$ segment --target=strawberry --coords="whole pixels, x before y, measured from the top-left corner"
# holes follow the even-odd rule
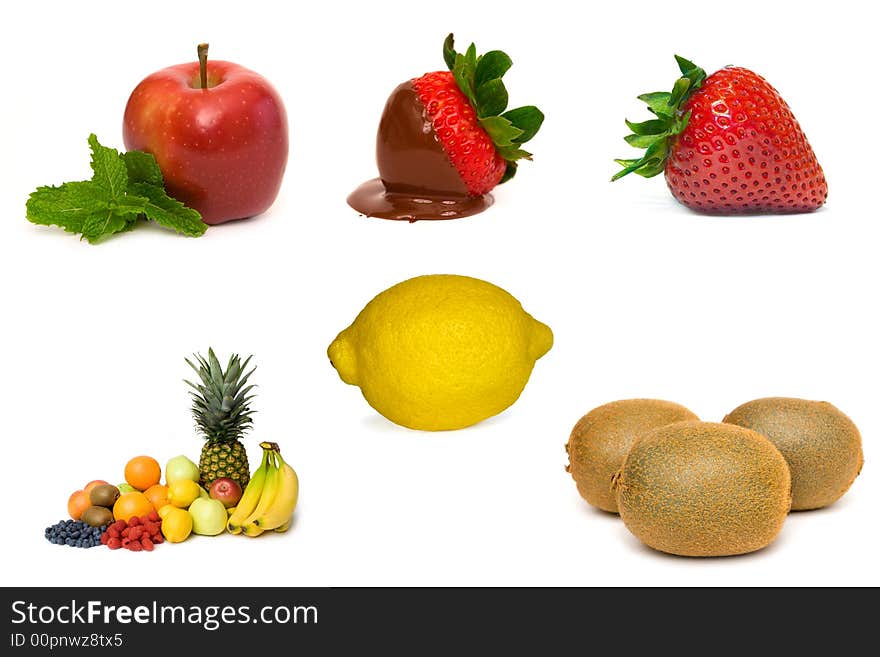
[[[676,56],[682,75],[676,82],[671,93],[657,92],[639,96],[657,118],[640,123],[625,122],[634,133],[624,138],[631,146],[648,149],[641,159],[615,160],[624,168],[611,179],[616,180],[632,172],[648,178],[664,172],[668,187],[677,200],[695,211],[720,214],[755,213],[791,213],[812,211],[823,205],[828,194],[824,174],[803,132],[785,101],[764,78],[745,68],[727,67],[707,76],[705,71],[686,59]]]
[[[413,80],[413,86],[440,143],[471,195],[479,197],[515,175],[518,159],[532,159],[532,155],[520,147],[536,135],[545,117],[537,107],[527,106],[507,111],[508,93],[501,79],[513,63],[507,54],[494,50],[478,57],[473,43],[464,54],[455,53],[453,35],[449,34],[444,43],[443,52],[449,71],[431,72]]]

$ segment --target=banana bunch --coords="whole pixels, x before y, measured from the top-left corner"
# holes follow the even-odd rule
[[[227,530],[234,534],[242,533],[247,536],[257,536],[266,531],[272,530],[282,532],[289,528],[293,512],[297,503],[299,488],[297,473],[281,458],[280,449],[276,443],[262,442],[263,456],[261,464],[250,480],[235,510],[229,518],[227,524]]]

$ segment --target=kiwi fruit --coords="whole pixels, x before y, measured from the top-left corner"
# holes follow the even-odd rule
[[[565,468],[572,476],[582,497],[591,505],[604,511],[618,513],[616,494],[611,487],[612,477],[619,471],[628,452],[638,436],[655,428],[681,421],[699,419],[692,411],[678,404],[668,401],[649,399],[630,399],[612,402],[595,408],[579,420],[572,430],[566,448],[569,458],[569,465]]]
[[[101,484],[93,488],[90,493],[90,501],[92,505],[104,507],[112,507],[120,496],[120,492],[117,487],[109,484]]]
[[[773,541],[781,529],[791,505],[791,481],[788,465],[780,452],[766,437],[752,430],[729,424],[686,421],[657,428],[641,436],[633,446],[614,482],[620,515],[628,529],[644,543],[653,548],[670,554],[703,557],[737,555],[759,550]]]
[[[789,464],[792,481],[792,510],[818,509],[830,505],[844,495],[860,472],[864,461],[860,433],[852,420],[830,403],[791,398],[774,397],[754,400],[741,405],[726,416],[723,422],[748,428],[764,435],[777,447]]]
[[[81,520],[92,527],[98,527],[106,525],[114,521],[113,513],[107,507],[93,505],[89,507],[82,513]]]

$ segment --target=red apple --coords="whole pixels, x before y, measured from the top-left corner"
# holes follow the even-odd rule
[[[238,482],[230,478],[223,477],[213,481],[208,491],[210,497],[223,503],[226,508],[230,508],[237,505],[243,494],[242,488]]]
[[[278,194],[288,158],[288,129],[286,113],[280,96],[265,78],[239,65],[224,61],[207,61],[207,43],[199,46],[199,61],[169,67],[152,74],[139,83],[130,96],[124,113],[123,136],[126,149],[146,151],[154,155],[163,174],[167,193],[200,212],[205,223],[216,224],[260,214],[270,207]]]

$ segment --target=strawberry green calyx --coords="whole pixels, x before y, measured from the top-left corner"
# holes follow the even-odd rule
[[[647,149],[642,157],[637,159],[615,159],[624,168],[611,178],[613,182],[633,172],[647,179],[663,172],[669,152],[670,141],[685,129],[690,119],[690,113],[682,110],[689,97],[700,87],[707,76],[705,71],[691,62],[675,54],[682,76],[675,83],[671,92],[656,92],[643,94],[637,97],[646,103],[656,118],[639,123],[634,123],[627,120],[626,124],[633,133],[623,137],[627,143],[636,148]]]
[[[521,145],[532,139],[540,128],[544,119],[543,113],[536,106],[525,106],[507,111],[508,93],[501,79],[513,63],[510,57],[502,51],[494,50],[478,56],[473,42],[464,54],[455,52],[453,34],[449,34],[443,44],[443,56],[448,68],[452,72],[458,86],[475,109],[479,123],[492,140],[498,153],[508,164],[500,183],[504,183],[515,175],[518,159],[532,160],[532,154],[522,149]]]

